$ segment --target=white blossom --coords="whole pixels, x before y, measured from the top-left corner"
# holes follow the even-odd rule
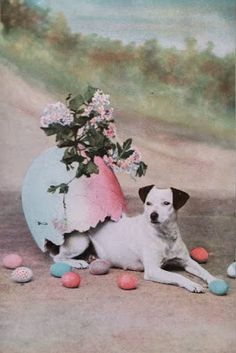
[[[54,104],[48,104],[45,108],[41,117],[40,118],[40,123],[41,127],[46,128],[50,126],[51,124],[56,123],[60,124],[64,126],[66,125],[70,125],[73,121],[73,116],[70,111],[63,103],[59,102],[58,102]]]

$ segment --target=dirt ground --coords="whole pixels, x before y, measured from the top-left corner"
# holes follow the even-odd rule
[[[45,104],[55,99],[48,96],[44,87],[36,88],[23,80],[17,73],[0,65],[0,75],[4,84],[1,88],[0,103],[1,165],[0,176],[1,180],[0,237],[0,258],[11,252],[18,252],[23,256],[25,265],[33,269],[34,280],[24,285],[13,283],[10,279],[11,271],[0,266],[0,353],[72,353],[76,352],[83,353],[158,353],[162,351],[176,353],[231,353],[236,351],[236,337],[235,333],[236,321],[236,280],[226,277],[226,268],[234,259],[236,246],[235,231],[235,152],[231,149],[184,136],[176,129],[144,119],[136,114],[136,122],[131,117],[128,122],[124,112],[118,112],[120,137],[134,136],[136,144],[142,152],[144,159],[149,166],[147,176],[135,182],[127,176],[118,176],[126,197],[130,216],[142,211],[142,205],[137,196],[137,191],[140,186],[154,183],[161,187],[166,186],[173,186],[189,192],[191,197],[188,203],[179,214],[179,222],[183,237],[189,249],[195,246],[204,246],[209,252],[209,262],[203,266],[217,276],[226,280],[231,287],[227,296],[219,297],[207,292],[203,294],[192,294],[181,288],[144,281],[142,273],[136,273],[139,280],[138,289],[131,291],[123,291],[116,286],[116,278],[122,271],[113,268],[106,276],[93,276],[86,270],[75,270],[81,275],[81,286],[76,289],[67,289],[61,286],[60,280],[50,276],[49,269],[52,262],[48,255],[41,252],[34,243],[27,228],[21,208],[20,187],[25,172],[33,158],[50,145],[52,141],[45,137],[38,127],[38,117]],[[194,276],[183,274],[190,278]]]

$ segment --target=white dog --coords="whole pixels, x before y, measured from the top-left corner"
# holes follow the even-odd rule
[[[167,271],[162,268],[167,264],[174,264],[180,266],[190,273],[199,277],[208,283],[216,279],[196,262],[190,258],[188,251],[182,239],[177,223],[177,210],[185,204],[189,197],[187,193],[173,188],[163,189],[159,189],[153,185],[142,187],[139,191],[139,195],[144,204],[144,213],[135,217],[127,217],[123,215],[119,222],[107,221],[97,227],[93,230],[82,234],[78,233],[74,233],[66,238],[65,242],[60,248],[59,254],[53,257],[55,262],[62,261],[78,268],[84,268],[88,266],[86,261],[72,259],[83,253],[91,241],[96,251],[98,257],[110,261],[113,267],[139,271],[144,271],[144,279],[162,283],[178,285],[190,291],[199,293],[205,291],[203,287],[179,274]]]

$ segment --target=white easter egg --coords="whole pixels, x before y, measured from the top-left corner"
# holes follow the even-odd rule
[[[227,273],[229,277],[236,278],[236,262],[234,262],[230,264],[227,269]]]
[[[33,273],[31,269],[26,267],[18,267],[12,272],[11,277],[13,281],[21,283],[29,282],[32,278],[33,277]]]

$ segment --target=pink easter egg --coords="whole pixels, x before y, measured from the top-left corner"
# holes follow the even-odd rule
[[[119,276],[118,276],[117,280],[117,284],[119,288],[126,290],[136,289],[137,287],[138,281],[137,277],[131,274],[123,274]]]
[[[22,257],[16,253],[12,253],[5,256],[4,257],[2,262],[5,267],[10,269],[14,269],[22,265],[23,261]]]
[[[101,259],[98,259],[92,262],[91,263],[89,267],[89,272],[94,275],[102,275],[107,274],[110,268],[111,264],[109,261]]]
[[[27,267],[18,267],[12,272],[11,276],[12,280],[16,282],[23,283],[31,281],[32,277],[33,277],[33,273],[31,269]]]
[[[81,280],[79,275],[73,272],[66,272],[61,278],[61,282],[64,287],[71,288],[77,288],[80,284],[80,282]]]

